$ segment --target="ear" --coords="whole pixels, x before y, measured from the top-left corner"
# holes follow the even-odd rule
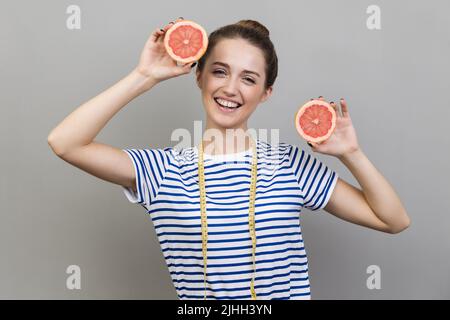
[[[196,72],[196,78],[197,86],[201,89],[202,89],[200,84],[201,74],[201,73],[197,67]]]
[[[267,88],[264,93],[262,97],[260,102],[262,103],[266,101],[272,94],[272,89],[273,91],[272,85],[271,87]]]

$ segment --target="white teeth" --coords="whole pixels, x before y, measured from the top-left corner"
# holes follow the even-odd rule
[[[235,108],[235,107],[239,106],[239,104],[228,101],[218,98],[216,100],[220,105],[231,108]]]

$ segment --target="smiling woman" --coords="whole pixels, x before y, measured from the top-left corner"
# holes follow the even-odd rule
[[[369,180],[365,172],[373,172],[360,153],[346,154],[357,147],[348,116],[338,118],[336,132],[330,139],[331,145],[315,146],[316,150],[332,151],[337,155],[349,155],[343,158],[365,189],[373,191],[365,194],[355,189],[345,188],[337,173],[311,154],[296,146],[281,142],[269,144],[248,134],[247,121],[257,107],[271,96],[273,85],[277,76],[277,56],[267,29],[256,21],[245,20],[223,27],[211,33],[207,50],[199,61],[195,79],[200,89],[206,116],[206,129],[198,146],[180,149],[174,148],[119,149],[96,142],[94,138],[113,116],[131,100],[164,80],[189,73],[192,65],[179,66],[168,54],[164,47],[164,33],[170,28],[170,24],[153,32],[143,48],[138,66],[125,78],[98,96],[79,107],[51,132],[47,140],[55,153],[67,162],[95,176],[122,186],[124,194],[130,202],[141,205],[150,215],[175,288],[179,299],[311,299],[308,271],[308,262],[300,222],[300,214],[305,207],[313,211],[325,208],[337,216],[350,221],[382,230],[397,231],[404,227],[407,221],[395,212],[402,212],[397,202],[387,201],[380,205],[376,199],[392,199],[392,192],[379,194],[377,183],[381,178],[373,173]],[[373,208],[365,200],[366,194]],[[389,214],[379,215],[380,210]],[[206,139],[212,131],[212,139]]]
[[[277,74],[277,57],[266,28],[256,21],[246,20],[217,29],[210,36],[208,50],[198,62],[196,81],[201,91],[206,117],[206,128],[200,145],[179,150],[171,147],[160,149],[118,149],[93,141],[94,137],[112,116],[131,99],[163,80],[190,72],[190,66],[178,66],[165,51],[162,37],[169,26],[154,32],[146,44],[138,66],[132,74],[73,113],[52,132],[49,142],[57,154],[66,161],[98,177],[121,185],[129,201],[142,206],[150,214],[179,299],[310,299],[307,259],[298,215],[303,207],[315,210],[322,208],[327,204],[337,179],[336,173],[297,147],[283,143],[269,144],[247,134],[247,121],[258,105],[270,97]],[[206,138],[212,131],[216,132],[211,140]]]
[[[196,73],[198,85],[202,92],[203,105],[206,113],[206,131],[213,128],[220,131],[225,136],[227,130],[248,130],[247,121],[258,105],[266,101],[272,95],[272,87],[277,74],[277,59],[273,45],[266,44],[271,42],[269,38],[253,29],[249,32],[246,27],[232,25],[227,28],[220,29],[210,35],[210,45],[206,53],[199,61]],[[225,146],[215,145],[216,153],[224,153]],[[251,41],[235,34],[241,29],[242,35],[253,39]],[[268,60],[276,64],[272,69],[268,68]],[[256,35],[261,43],[254,39]],[[255,41],[259,45],[253,45]]]
[[[211,60],[211,66],[219,65],[229,69],[230,67],[226,62],[209,59],[209,57],[213,52],[218,43],[226,39],[245,40],[245,44],[250,44],[259,49],[258,55],[263,55],[264,61],[262,68],[258,73],[257,70],[248,68],[248,70],[242,69],[241,71],[245,73],[252,73],[261,78],[263,73],[266,75],[264,85],[264,89],[267,89],[273,85],[277,77],[278,71],[278,58],[273,44],[269,36],[269,30],[257,21],[251,20],[241,20],[235,24],[224,26],[216,30],[210,34],[208,49],[199,61],[198,64],[198,71],[203,71],[207,60]],[[237,48],[235,52],[238,57],[241,53],[245,52],[244,48]]]

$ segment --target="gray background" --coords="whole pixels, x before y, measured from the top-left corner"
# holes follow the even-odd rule
[[[279,57],[279,74],[272,97],[255,112],[248,127],[280,129],[281,140],[311,150],[295,131],[293,117],[300,104],[322,94],[328,101],[346,97],[362,149],[398,192],[412,220],[410,228],[398,235],[390,235],[348,223],[324,212],[303,211],[302,224],[309,260],[313,299],[450,299],[450,287],[449,140],[448,134],[450,74],[449,1],[220,1],[106,1],[3,1],[0,15],[0,72],[1,96],[0,139],[1,143],[0,254],[0,299],[177,299],[149,216],[141,206],[129,203],[119,186],[89,175],[55,156],[47,144],[47,135],[62,119],[80,105],[117,82],[136,66],[142,48],[150,32],[179,16],[199,22],[209,32],[223,25],[247,18],[258,20],[268,27]],[[192,74],[163,82],[130,103],[110,121],[95,140],[121,148],[162,147],[175,145],[169,138],[176,128],[193,129],[194,120],[204,120],[201,96]],[[81,290],[67,290],[66,285],[66,268],[73,264],[81,266]],[[316,154],[351,184],[358,184],[344,165],[334,157]],[[71,3],[81,7],[81,30],[68,30],[66,9]],[[368,30],[366,9],[371,3],[381,7],[381,30]],[[366,267],[377,264],[381,269],[381,290],[368,290]]]

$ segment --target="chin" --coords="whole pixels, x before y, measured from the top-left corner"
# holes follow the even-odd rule
[[[241,122],[237,121],[226,121],[223,119],[214,119],[214,122],[219,126],[225,129],[230,129],[234,128],[239,127],[239,126]]]
[[[205,101],[204,106],[206,106],[205,110],[209,119],[218,127],[224,129],[229,129],[238,128],[242,126],[243,122],[245,122],[247,115],[248,117],[246,110],[243,108],[249,108],[248,104],[242,105],[239,109],[232,113],[227,113],[220,110],[217,106],[217,102],[213,100]]]

